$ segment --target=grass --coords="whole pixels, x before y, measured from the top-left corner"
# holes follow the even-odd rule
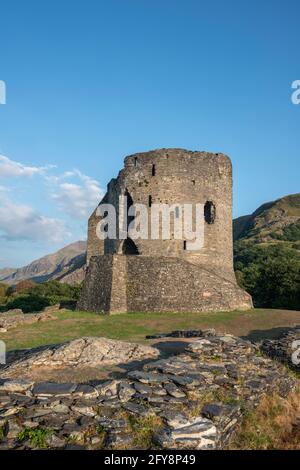
[[[46,438],[51,436],[53,433],[53,431],[49,429],[45,428],[38,428],[34,429],[28,428],[23,429],[18,435],[18,440],[21,442],[28,440],[33,447],[40,449],[44,449],[48,448],[48,446],[46,442]]]
[[[251,334],[251,339],[275,336],[286,326],[300,323],[300,312],[281,310],[254,309],[247,311],[215,312],[201,313],[131,313],[107,316],[89,312],[60,311],[55,314],[57,319],[43,322],[39,322],[29,325],[21,325],[4,333],[0,333],[0,340],[5,341],[7,350],[37,347],[41,345],[59,343],[85,336],[103,336],[108,338],[147,343],[144,336],[152,334],[166,332],[179,329],[197,329],[214,327],[217,331],[242,336]]]
[[[193,391],[189,391],[187,395],[191,403],[187,406],[185,406],[181,409],[191,418],[194,418],[200,416],[203,407],[207,404],[216,403],[220,403],[233,405],[242,404],[237,398],[232,397],[228,391],[221,389],[209,391],[204,394],[201,392]]]
[[[148,449],[152,447],[153,441],[153,436],[163,425],[162,419],[158,416],[153,414],[149,414],[143,417],[137,417],[130,415],[128,419],[130,428],[131,428],[133,440],[133,444],[138,447],[144,449]]]
[[[300,388],[296,391],[291,393],[284,399],[276,395],[269,396],[265,397],[255,411],[245,413],[243,422],[240,429],[229,447],[232,449],[266,450],[280,449],[289,450],[295,450],[300,448]]]
[[[5,426],[3,425],[4,426],[0,426],[0,442],[4,439],[5,435]]]

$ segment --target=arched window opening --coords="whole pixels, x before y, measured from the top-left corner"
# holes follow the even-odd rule
[[[206,223],[208,224],[212,224],[215,222],[216,212],[216,208],[213,202],[211,201],[207,201],[204,206],[204,218]]]
[[[124,240],[122,248],[122,254],[127,255],[138,255],[139,253],[137,246],[131,238],[128,238]]]
[[[154,163],[152,166],[152,176],[155,176],[156,174],[156,168]]]

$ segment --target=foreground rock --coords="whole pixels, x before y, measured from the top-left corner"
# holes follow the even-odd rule
[[[225,448],[242,419],[242,410],[255,408],[263,395],[275,392],[284,396],[295,387],[296,381],[287,372],[286,368],[277,362],[261,356],[258,347],[245,340],[228,335],[217,336],[211,333],[188,344],[184,353],[146,363],[141,369],[131,371],[121,380],[85,384],[65,383],[61,384],[45,382],[33,383],[29,381],[3,380],[0,384],[0,435],[2,439],[0,449],[28,449],[40,447],[51,448],[118,449],[156,448],[177,449],[212,449]],[[69,351],[68,361],[81,361],[82,352],[89,347],[89,339],[85,338],[51,351],[57,353],[55,362],[66,360],[64,351]],[[134,358],[142,346],[127,345],[127,357]],[[108,355],[113,358],[119,349],[110,349],[110,339],[107,344],[103,358]],[[86,357],[95,358],[91,349]]]
[[[148,346],[119,341],[101,337],[84,337],[59,345],[45,347],[35,352],[25,351],[20,359],[16,361],[6,369],[2,375],[8,377],[19,373],[21,377],[24,370],[28,373],[32,370],[40,368],[59,368],[74,367],[79,368],[103,366],[118,364],[125,364],[134,361],[139,361],[144,359],[155,358],[159,355],[159,351],[155,348]]]

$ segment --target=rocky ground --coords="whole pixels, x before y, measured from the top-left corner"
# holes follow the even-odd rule
[[[56,318],[51,314],[58,310],[60,306],[54,305],[56,306],[47,307],[44,311],[39,313],[26,314],[25,315],[21,309],[14,309],[4,313],[0,313],[0,333],[4,333],[11,329],[16,327],[22,324],[31,324],[42,321],[48,321]]]
[[[21,377],[25,375],[30,376],[34,372],[38,373],[41,368],[60,369],[72,367],[77,368],[94,367],[128,363],[132,361],[140,361],[144,359],[155,358],[159,357],[159,351],[155,348],[149,346],[120,341],[110,339],[101,337],[84,337],[59,345],[47,346],[39,348],[36,350],[22,350],[21,357],[19,352],[10,355],[10,364],[2,373],[2,377]]]
[[[225,448],[241,421],[244,411],[256,407],[264,394],[274,392],[284,396],[296,387],[296,380],[283,365],[262,355],[258,346],[231,335],[219,336],[212,330],[194,333],[200,338],[191,339],[182,353],[147,361],[143,366],[128,372],[123,378],[106,381],[92,381],[88,383],[67,383],[35,382],[31,380],[22,380],[10,377],[12,371],[22,363],[20,359],[2,371],[2,379],[0,383],[0,449],[60,448],[73,449],[136,449],[143,448],[208,449]],[[62,349],[51,350],[54,356],[57,351],[64,352],[66,361],[73,361],[74,370],[80,366],[76,364],[78,353],[71,343]],[[147,347],[140,357],[157,357],[156,349]],[[29,365],[28,357],[23,359],[23,367],[34,368],[33,356]],[[125,344],[125,351],[138,351],[137,345]],[[82,363],[86,365],[94,355],[87,354],[86,361],[81,353]],[[120,354],[121,342],[116,342],[116,350]],[[112,341],[108,354],[114,355]],[[130,352],[123,361],[131,362]],[[82,345],[86,340],[82,339],[77,342]]]

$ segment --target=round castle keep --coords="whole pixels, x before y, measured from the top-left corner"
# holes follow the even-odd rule
[[[97,237],[96,228],[100,220],[95,210],[89,219],[87,259],[89,265],[81,298],[78,304],[78,308],[89,310],[114,313],[128,311],[195,311],[242,308],[247,308],[252,305],[250,296],[240,289],[236,283],[233,269],[232,236],[232,172],[231,161],[226,155],[219,153],[196,152],[179,149],[161,149],[148,152],[135,154],[125,158],[124,166],[116,179],[112,179],[108,185],[106,194],[100,204],[113,204],[116,210],[118,227],[119,219],[123,219],[122,207],[119,207],[119,196],[127,196],[127,205],[143,204],[148,208],[149,232],[151,236],[151,212],[155,204],[163,204],[174,205],[174,211],[170,218],[171,239],[149,239],[101,240]],[[174,224],[183,204],[202,204],[204,227],[204,246],[199,250],[187,250],[188,240],[174,238]],[[195,210],[193,210],[193,223],[195,223]]]

